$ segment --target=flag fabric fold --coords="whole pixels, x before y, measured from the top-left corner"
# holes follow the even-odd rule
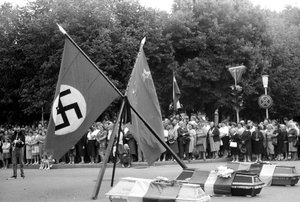
[[[149,68],[145,54],[141,45],[130,79],[128,85],[126,95],[130,104],[148,124],[162,140],[164,140],[162,118],[159,104],[155,88]],[[143,153],[145,159],[149,165],[153,164],[165,150],[165,149],[161,144],[155,137],[151,132],[133,111],[131,111],[132,116],[131,119],[131,129],[132,133]]]
[[[177,109],[181,108],[180,102],[179,101],[180,96],[181,98],[181,93],[179,88],[174,74],[173,75],[173,103],[174,111],[177,111]]]
[[[66,37],[61,65],[53,104],[46,137],[46,151],[53,155],[53,158],[58,159],[62,156],[72,147],[76,144],[102,112],[109,106],[111,102],[119,96],[118,92],[113,87],[109,82],[80,50],[70,39]]]

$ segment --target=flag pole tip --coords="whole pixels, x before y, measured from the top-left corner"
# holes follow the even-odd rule
[[[141,41],[141,46],[143,46],[145,44],[146,38],[145,36]]]
[[[62,25],[61,27],[58,23],[56,23],[59,28],[59,29],[64,35],[68,33],[63,29]]]

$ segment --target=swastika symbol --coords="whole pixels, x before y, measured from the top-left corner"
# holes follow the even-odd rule
[[[66,110],[67,111],[74,109],[74,110],[76,114],[78,119],[82,118],[83,117],[80,109],[78,105],[78,103],[74,103],[64,106],[61,100],[61,98],[69,94],[71,94],[71,90],[69,89],[63,91],[59,93],[58,107],[55,109],[57,110],[57,114],[60,114],[62,118],[63,122],[63,123],[60,124],[55,126],[55,131],[59,130],[66,127],[70,126],[70,123],[68,118],[66,114]]]

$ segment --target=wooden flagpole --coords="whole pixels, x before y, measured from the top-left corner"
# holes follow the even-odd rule
[[[105,169],[106,169],[110,154],[112,150],[114,141],[115,140],[115,136],[118,128],[118,123],[121,124],[121,119],[123,112],[122,114],[125,104],[125,99],[123,99],[120,111],[115,125],[112,132],[108,145],[106,150],[105,157],[102,168],[100,170],[97,179],[95,187],[93,192],[92,199],[96,200],[97,199],[101,184],[102,183],[105,171]]]
[[[115,173],[116,166],[118,155],[119,155],[118,148],[120,140],[120,134],[122,129],[121,126],[123,125],[121,125],[123,121],[123,114],[124,106],[122,111],[119,112],[121,113],[121,117],[119,121],[119,126],[117,139],[116,146],[115,158],[116,158],[114,162],[112,174],[111,183],[111,187],[113,186]],[[123,103],[125,103],[125,101],[123,98]]]
[[[128,103],[130,107],[139,118],[145,125],[156,138],[166,149],[167,150],[170,152],[179,165],[184,169],[188,168],[187,167],[183,161],[181,161],[177,154],[162,140],[151,127],[139,113],[132,107],[130,103]]]

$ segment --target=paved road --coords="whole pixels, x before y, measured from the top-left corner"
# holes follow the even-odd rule
[[[72,202],[76,201],[85,202],[89,202],[93,201],[91,198],[95,184],[99,169],[95,168],[75,168],[71,169],[55,169],[49,170],[25,169],[26,179],[19,178],[15,180],[6,180],[7,177],[11,176],[13,170],[0,170],[0,202],[55,202],[53,201]],[[286,187],[276,186],[268,187],[264,187],[261,193],[255,197],[233,197],[225,196],[213,197],[211,201],[214,202],[224,201],[237,202],[243,201],[260,202],[272,202],[281,201],[296,202],[300,201],[299,197],[300,189],[300,183],[293,187],[288,186]],[[115,184],[120,178],[127,176],[145,178],[154,178],[158,176],[163,176],[173,180],[181,171],[181,167],[177,165],[163,165],[159,166],[148,167],[142,166],[130,168],[116,168]],[[112,168],[107,168],[97,201],[108,202],[104,195],[110,188],[110,183]],[[205,170],[215,169],[217,166],[226,164],[221,162],[217,162],[213,163],[208,163],[188,164],[188,167],[196,167]],[[287,162],[275,162],[281,165],[294,165],[300,173],[300,161],[293,162],[289,161]]]

